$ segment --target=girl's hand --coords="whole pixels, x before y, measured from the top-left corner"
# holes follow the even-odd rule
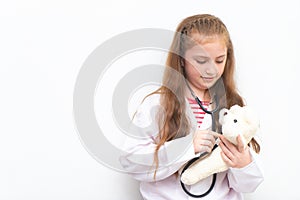
[[[242,168],[246,166],[252,162],[252,159],[250,153],[249,148],[247,145],[243,144],[243,142],[240,135],[237,136],[237,144],[236,146],[226,139],[223,135],[219,135],[220,141],[219,145],[222,150],[221,154],[222,158],[226,164],[230,167],[237,168]]]
[[[212,149],[215,143],[215,138],[213,135],[212,131],[206,130],[197,130],[195,133],[193,141],[194,147],[194,149],[195,153],[204,152],[211,152]]]

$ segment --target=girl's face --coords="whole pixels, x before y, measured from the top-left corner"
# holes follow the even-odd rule
[[[185,61],[184,66],[187,80],[188,80],[192,88],[198,90],[202,91],[212,87],[221,76],[224,70],[227,57],[227,48],[224,41],[223,37],[215,37],[211,38],[206,38],[200,43],[185,51]],[[201,35],[197,34],[193,34],[192,38],[196,40]]]

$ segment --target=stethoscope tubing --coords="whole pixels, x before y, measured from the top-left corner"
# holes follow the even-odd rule
[[[187,85],[191,93],[191,94],[197,103],[204,112],[211,115],[212,121],[212,131],[216,131],[216,124],[214,115],[219,109],[219,103],[218,98],[214,94],[213,102],[215,102],[215,106],[216,105],[214,109],[210,111],[205,108],[202,103],[200,99],[195,95],[193,91],[190,87],[188,83],[186,82]],[[216,180],[217,175],[216,172],[213,176],[211,185],[207,191],[202,194],[196,195],[197,194],[193,194],[187,190],[184,183],[180,180],[181,185],[183,190],[190,196],[196,198],[201,198],[206,196],[211,192],[214,187]],[[199,156],[192,159],[188,161],[188,162],[184,167],[181,173],[181,175],[183,174],[185,170],[189,168],[192,164],[204,156],[208,154],[208,152],[205,152]],[[219,145],[215,144],[212,150],[213,151]]]

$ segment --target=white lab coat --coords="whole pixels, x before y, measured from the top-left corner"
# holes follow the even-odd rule
[[[175,173],[189,160],[196,156],[194,152],[193,142],[193,134],[196,130],[197,124],[196,120],[189,105],[188,101],[186,101],[186,111],[192,124],[192,128],[187,136],[166,142],[159,150],[159,167],[156,173],[156,180],[153,179],[155,165],[153,161],[153,157],[156,145],[155,142],[156,135],[158,134],[158,126],[155,120],[155,114],[158,109],[162,109],[159,102],[160,94],[154,94],[147,98],[138,109],[136,114],[133,120],[133,124],[138,128],[134,130],[131,136],[128,136],[123,148],[126,152],[120,157],[120,161],[125,170],[135,178],[140,181],[140,191],[144,199],[149,200],[179,200],[196,199],[189,196],[182,190],[179,177]],[[243,200],[242,193],[253,192],[263,180],[262,172],[257,162],[257,156],[255,152],[251,151],[253,161],[248,165],[243,168],[230,168],[224,172],[218,173],[215,185],[213,189],[209,195],[205,196],[202,200]],[[190,191],[195,194],[201,194],[208,190],[211,183],[212,176],[211,176],[191,186],[187,186]],[[206,113],[201,125],[201,129],[207,129],[211,127],[211,116]]]

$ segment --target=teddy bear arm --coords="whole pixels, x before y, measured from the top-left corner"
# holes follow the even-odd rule
[[[182,174],[181,179],[182,182],[187,185],[191,185],[196,183],[205,178],[215,173],[221,172],[226,170],[229,168],[223,160],[220,154],[221,150],[218,146],[210,155],[203,160],[201,160],[191,167],[189,168]]]

